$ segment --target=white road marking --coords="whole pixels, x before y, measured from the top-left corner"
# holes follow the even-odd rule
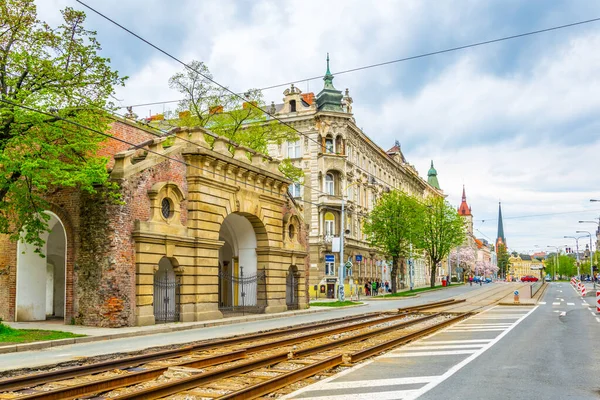
[[[507,328],[476,328],[472,329],[449,329],[445,331],[447,332],[485,332],[502,331],[506,329]]]
[[[564,311],[559,314],[561,316],[565,316],[566,314],[566,312]]]
[[[473,354],[479,350],[448,350],[446,351],[426,351],[410,352],[396,353],[398,352],[387,353],[381,356],[381,358],[388,358],[409,357],[416,357],[425,356],[423,357],[431,356],[454,355],[469,354]]]
[[[478,339],[464,340],[458,339],[456,340],[431,340],[421,341],[418,343],[429,344],[446,344],[465,343],[487,343],[493,340],[491,339]]]
[[[510,323],[493,323],[489,324],[460,324],[456,326],[460,328],[465,327],[502,327],[506,328],[513,324]]]
[[[509,328],[503,332],[481,349],[476,352],[451,368],[445,373],[437,379],[427,384],[413,393],[404,397],[408,400],[416,399],[420,396],[438,385],[453,375],[458,371],[485,352],[495,344],[497,343],[513,329],[538,308],[537,306],[536,306],[518,320]],[[380,399],[379,395],[373,396],[371,398],[375,398]]]
[[[372,400],[375,398],[378,400],[392,400],[405,399],[412,395],[417,390],[404,390],[402,391],[396,391],[382,392],[378,391],[375,393],[354,393],[350,395],[346,394],[340,395],[330,395],[311,397],[302,397],[301,400],[346,400],[350,398],[354,400]],[[289,397],[283,397],[280,399],[286,399]]]
[[[377,379],[354,381],[351,382],[351,387],[354,388],[377,387],[385,386],[400,385],[424,383],[428,383],[440,377],[436,376],[422,376],[420,377],[390,378],[391,379]],[[320,389],[334,390],[339,389],[347,389],[349,386],[349,382],[343,381],[345,382],[328,382],[321,386]]]
[[[560,305],[560,302],[553,302],[552,305]]]
[[[544,305],[547,303],[545,302],[538,302],[538,304]]]
[[[567,303],[568,306],[574,306],[574,303]]]
[[[559,290],[557,291],[562,293],[562,290]]]
[[[597,321],[598,322],[600,323],[600,318],[597,317],[595,318]]]
[[[413,351],[418,350],[431,350],[454,349],[461,349],[476,348],[480,348],[484,346],[484,342],[479,344],[472,344],[450,345],[437,345],[427,346],[419,345],[409,346],[402,349],[405,350],[409,350]]]
[[[584,306],[588,307],[590,305],[588,303],[584,301],[583,303],[582,301],[582,306]]]

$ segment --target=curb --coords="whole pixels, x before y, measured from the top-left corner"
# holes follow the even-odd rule
[[[241,317],[225,318],[208,322],[199,322],[196,324],[184,326],[178,326],[135,332],[129,332],[92,336],[26,343],[22,344],[13,344],[4,346],[0,346],[0,354],[37,350],[60,346],[103,341],[124,338],[174,332],[188,330],[250,322],[316,313],[339,309],[366,306],[369,304],[364,303],[362,304],[345,306],[341,307],[329,307],[325,306],[312,309],[298,310],[285,313],[269,314],[259,314],[247,317]]]

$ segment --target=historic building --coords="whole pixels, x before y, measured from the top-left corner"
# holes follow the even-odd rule
[[[501,207],[501,203],[499,202],[498,223],[497,240],[496,238],[495,248],[498,249],[499,245],[503,245],[508,252],[508,248],[506,240],[504,233],[503,225],[503,221]]]
[[[113,327],[151,324],[170,321],[195,321],[220,318],[238,310],[272,313],[306,306],[306,283],[307,247],[305,226],[302,215],[297,213],[294,201],[288,194],[289,181],[278,170],[279,162],[200,128],[178,128],[164,135],[126,120],[118,120],[112,126],[111,135],[135,145],[131,147],[115,140],[109,140],[100,154],[111,156],[110,176],[118,185],[122,201],[117,204],[103,193],[89,194],[73,189],[56,188],[49,191],[49,227],[41,257],[26,242],[12,243],[5,236],[0,239],[0,317],[10,321],[32,321],[59,318],[68,323]]]
[[[304,203],[304,219],[309,226],[310,261],[309,286],[312,295],[335,297],[340,255],[332,250],[332,242],[344,231],[344,263],[351,261],[353,265],[349,268],[347,284],[351,281],[362,286],[366,281],[376,279],[389,280],[389,264],[383,255],[370,246],[362,228],[364,220],[381,194],[392,189],[400,189],[419,198],[430,196],[443,196],[436,179],[431,178],[429,183],[420,177],[414,167],[407,162],[398,143],[386,151],[374,143],[357,125],[352,112],[353,101],[347,88],[343,94],[334,87],[328,59],[323,89],[316,96],[312,93],[304,93],[293,85],[285,90],[282,104],[271,104],[269,111],[302,133],[302,137],[298,141],[269,146],[269,154],[276,158],[290,158],[293,164],[305,171],[304,183],[291,186],[290,193],[300,202]],[[415,275],[417,285],[428,283],[428,272],[422,259],[416,262]],[[408,285],[408,275],[402,284]],[[342,222],[342,203],[345,207]]]
[[[533,276],[539,279],[543,279],[543,271],[545,267],[544,262],[534,258],[530,255],[524,254],[518,255],[513,255],[509,258],[510,266],[510,274],[514,280],[519,280],[525,276]]]

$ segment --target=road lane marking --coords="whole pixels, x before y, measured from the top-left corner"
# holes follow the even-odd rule
[[[495,344],[497,343],[512,330],[517,326],[526,318],[538,308],[537,305],[517,321],[509,328],[503,332],[481,349],[476,352],[451,368],[437,379],[417,390],[404,398],[408,400],[413,400],[432,389],[453,375],[458,371],[481,355]],[[381,397],[373,395],[372,398],[380,399]]]
[[[553,306],[556,305],[560,305],[560,302],[553,302],[552,304]]]
[[[559,316],[561,316],[561,317],[566,315],[566,312],[564,311],[562,312],[560,312]]]
[[[485,332],[502,331],[506,329],[507,328],[475,328],[471,329],[449,329],[445,331],[447,332]]]
[[[305,400],[348,400],[350,397],[354,400],[372,400],[375,398],[378,400],[395,400],[407,398],[417,390],[399,390],[401,391],[396,391],[368,393],[353,393],[350,395],[346,394],[338,395],[329,395],[310,397],[302,397],[298,399]],[[285,399],[288,397],[284,397],[280,399]]]
[[[544,305],[547,303],[545,302],[538,302],[538,304]]]
[[[449,350],[445,351],[419,351],[413,352],[391,353],[382,354],[381,358],[387,358],[410,357],[422,357],[433,356],[452,355],[471,354],[475,353],[480,350]]]
[[[390,378],[391,379],[377,379],[354,381],[351,382],[352,388],[359,388],[376,387],[387,386],[402,385],[424,383],[428,383],[440,377],[436,376],[422,376],[420,377]],[[332,390],[341,389],[347,389],[349,386],[349,382],[344,381],[342,382],[328,382],[321,386],[322,389]]]
[[[488,343],[492,341],[492,339],[458,339],[454,340],[428,340],[420,341],[420,343],[433,344],[445,344],[466,343]]]
[[[567,303],[568,306],[573,306],[576,304],[572,303]]]
[[[431,350],[454,349],[461,349],[476,348],[480,348],[484,346],[484,342],[479,344],[472,344],[450,345],[433,345],[431,346],[417,345],[405,347],[404,350],[409,350],[413,351],[418,350]]]

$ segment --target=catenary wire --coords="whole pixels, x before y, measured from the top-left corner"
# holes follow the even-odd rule
[[[86,4],[80,0],[75,0],[79,3],[93,12],[115,25],[124,30],[133,36],[190,70],[194,72],[235,96],[245,101],[243,97],[212,79],[201,73],[173,55],[164,50],[127,28],[100,12]],[[288,127],[300,135],[306,138],[321,147],[323,145],[305,133],[300,131],[283,120],[267,112],[251,102],[248,102],[249,106],[257,109],[275,120]],[[370,176],[376,177],[370,172],[357,165],[354,166],[359,170]],[[378,178],[375,178],[397,191],[398,187],[393,185]]]
[[[552,31],[600,21],[600,17],[576,22],[548,28],[494,39],[450,48],[421,54],[387,61],[379,63],[371,64],[346,70],[338,71],[334,72],[333,75],[340,75],[363,70],[378,67],[432,56],[485,45],[505,41]],[[290,85],[303,82],[319,79],[323,77],[322,75],[307,78],[269,86],[258,89],[262,91]],[[137,107],[161,104],[176,103],[182,100],[170,100],[168,101],[155,102],[131,105],[128,107]]]

